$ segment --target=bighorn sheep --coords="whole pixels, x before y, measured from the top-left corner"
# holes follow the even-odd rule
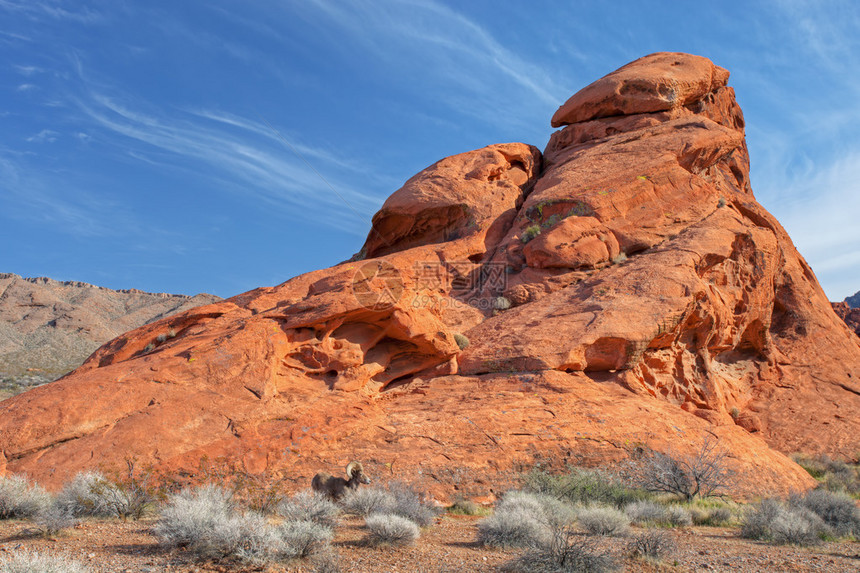
[[[363,472],[363,467],[360,462],[354,461],[346,465],[346,474],[348,478],[334,477],[325,472],[321,472],[315,475],[312,481],[312,489],[317,492],[326,495],[334,500],[340,499],[345,493],[347,489],[355,489],[361,484],[369,484],[370,480]]]

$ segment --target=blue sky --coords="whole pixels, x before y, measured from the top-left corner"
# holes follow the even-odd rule
[[[759,200],[780,219],[834,301],[860,290],[860,19],[860,2],[572,2],[314,1],[0,0],[0,272],[89,282],[112,288],[227,296],[340,262],[360,249],[373,213],[407,178],[441,158],[494,143],[521,141],[543,148],[552,132],[548,122],[556,108],[578,89],[635,58],[657,51],[683,51],[703,55],[729,70],[746,118],[754,190]]]

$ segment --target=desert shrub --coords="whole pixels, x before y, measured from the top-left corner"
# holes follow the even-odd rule
[[[609,536],[625,536],[629,531],[630,520],[624,513],[617,509],[610,507],[590,507],[579,512],[578,519],[579,524],[590,534]]]
[[[323,495],[316,492],[302,491],[283,501],[277,507],[275,512],[290,521],[310,521],[326,527],[335,527],[340,510],[338,506]]]
[[[419,528],[416,523],[406,518],[399,515],[378,513],[369,516],[364,520],[370,532],[368,543],[375,544],[406,545],[414,542],[419,536]]]
[[[541,229],[540,225],[531,225],[525,229],[521,236],[521,240],[524,244],[529,242],[539,235],[541,233]]]
[[[71,482],[66,483],[58,495],[56,501],[57,505],[69,513],[77,517],[91,516],[98,517],[108,517],[114,514],[103,496],[99,494],[103,483],[107,483],[107,479],[99,472],[84,472],[76,475]]]
[[[478,525],[478,542],[483,545],[494,547],[525,547],[538,545],[549,542],[552,532],[542,519],[542,515],[521,507],[513,507],[503,511],[498,511],[493,515],[480,521]]]
[[[394,482],[385,489],[377,488],[361,488],[347,492],[341,502],[347,513],[366,516],[376,513],[392,514],[407,518],[422,527],[430,525],[435,519],[439,513],[439,509],[432,505],[426,495],[417,492],[406,484]]]
[[[838,536],[853,535],[860,535],[860,511],[853,500],[846,494],[832,492],[822,489],[817,489],[809,492],[802,497],[793,496],[790,502],[792,507],[802,507],[819,516],[829,529]]]
[[[458,515],[481,516],[487,515],[490,511],[488,509],[470,500],[457,499],[452,505],[446,508],[447,512]]]
[[[764,499],[757,504],[747,509],[743,517],[740,535],[745,538],[751,539],[762,540],[768,539],[772,536],[771,525],[782,511],[782,507],[779,501],[774,499]]]
[[[461,350],[465,350],[469,346],[470,342],[468,338],[464,335],[460,333],[455,333],[454,338],[456,343]]]
[[[662,505],[652,501],[646,500],[628,503],[624,508],[624,512],[632,522],[637,525],[649,524],[661,524],[665,522],[666,518],[666,508]]]
[[[511,308],[512,304],[511,300],[503,296],[499,296],[494,299],[493,306],[494,310],[507,310]]]
[[[536,546],[521,556],[503,565],[500,570],[509,573],[602,573],[617,570],[614,558],[607,552],[600,550],[593,538],[576,535],[570,526],[559,528],[555,530],[549,540]]]
[[[284,546],[281,550],[283,554],[296,557],[303,558],[320,551],[328,547],[333,537],[333,533],[331,529],[321,524],[306,520],[304,521],[286,521],[278,527],[276,532]]]
[[[667,506],[664,522],[667,525],[673,527],[688,527],[692,525],[692,518],[690,510],[687,509],[681,506],[673,505],[668,507]]]
[[[794,454],[791,458],[813,477],[820,481],[823,487],[829,491],[842,492],[852,495],[860,494],[860,467],[837,460],[833,460],[826,456],[811,457],[803,454]]]
[[[710,512],[710,516],[708,525],[720,526],[729,523],[733,518],[733,512],[727,507],[719,507],[711,510]]]
[[[789,506],[773,499],[766,499],[748,510],[744,516],[741,531],[741,537],[770,541],[783,544],[810,545],[819,542],[821,538],[829,532],[829,528],[822,519],[812,511],[796,502]]]
[[[163,343],[168,339],[167,334],[163,333],[158,335],[157,334],[156,341],[159,343]]]
[[[346,513],[364,517],[374,513],[381,513],[390,512],[396,501],[394,497],[389,491],[379,488],[359,488],[347,491],[340,502]]]
[[[51,496],[39,485],[28,481],[23,475],[9,475],[4,477],[0,476],[0,519],[23,518],[33,517],[41,510],[49,506],[51,502]]]
[[[137,520],[153,510],[164,496],[162,488],[157,484],[151,468],[138,468],[134,459],[127,459],[125,468],[113,472],[109,478],[93,478],[91,482],[91,495],[98,500],[98,506],[104,508],[106,514],[124,519],[131,518]]]
[[[67,529],[73,528],[79,523],[79,519],[68,508],[64,507],[56,502],[53,502],[39,510],[33,517],[33,521],[36,527],[41,534],[47,536],[53,536],[58,534]]]
[[[402,483],[393,483],[388,486],[388,490],[392,495],[394,499],[394,504],[388,512],[406,518],[422,527],[426,527],[433,523],[435,519],[439,514],[439,509],[434,506],[426,495],[418,492],[406,484]]]
[[[807,546],[819,543],[826,528],[819,517],[806,510],[789,510],[780,511],[770,526],[771,530],[771,539],[774,543]]]
[[[342,569],[341,570],[339,559],[337,554],[328,547],[312,556],[311,561],[312,568],[313,573],[341,573]]]
[[[669,556],[675,549],[675,543],[671,536],[666,531],[658,529],[649,529],[632,537],[627,546],[628,552],[634,557],[657,560],[662,560]]]
[[[708,497],[720,494],[732,486],[735,474],[727,468],[727,451],[718,448],[718,440],[709,435],[705,439],[701,447],[692,455],[679,455],[672,452],[664,453],[653,451],[630,467],[628,471],[631,480],[640,487],[655,493],[666,493],[679,496],[688,501],[698,497]]]
[[[13,550],[7,555],[0,558],[0,573],[88,573],[88,569],[80,563],[58,555],[49,555],[25,550],[17,551]]]
[[[153,531],[165,547],[184,547],[197,559],[218,559],[233,557],[252,562],[263,562],[269,557],[283,552],[283,544],[278,535],[262,516],[255,513],[237,514],[230,493],[218,487],[209,485],[192,490],[185,490],[171,497],[163,510]]]
[[[496,514],[504,513],[510,511],[515,510],[530,514],[540,522],[548,527],[553,527],[571,524],[576,520],[577,513],[574,507],[554,497],[544,494],[540,494],[523,491],[508,491],[496,507]]]
[[[620,508],[631,502],[645,499],[650,496],[644,491],[632,488],[621,482],[619,478],[604,471],[580,468],[570,468],[566,474],[552,474],[536,467],[523,477],[526,490],[553,496],[575,504],[587,504],[591,503],[611,505]]]
[[[627,261],[628,256],[624,253],[619,253],[618,255],[614,256],[611,260],[613,264],[621,264]]]

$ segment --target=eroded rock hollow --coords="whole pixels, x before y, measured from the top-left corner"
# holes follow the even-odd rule
[[[305,487],[314,473],[360,458],[369,474],[420,481],[443,497],[459,490],[492,493],[496,478],[541,458],[598,465],[619,462],[639,447],[690,452],[710,433],[729,451],[739,495],[771,494],[810,487],[812,480],[784,454],[797,451],[850,457],[860,449],[860,339],[836,316],[812,272],[778,222],[755,201],[749,180],[743,116],[724,70],[703,57],[662,52],[641,58],[579,91],[551,119],[556,131],[544,152],[523,143],[494,145],[443,159],[413,177],[384,203],[363,248],[351,261],[196,309],[127,333],[100,348],[71,376],[0,403],[0,471],[25,472],[54,487],[81,469],[118,463],[130,455],[161,468],[192,472],[202,457],[240,460],[249,472],[280,472]]]

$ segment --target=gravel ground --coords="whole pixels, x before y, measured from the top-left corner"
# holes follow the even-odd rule
[[[29,522],[0,520],[0,558],[15,549],[28,549],[64,555],[85,564],[95,573],[134,572],[220,572],[233,571],[312,572],[314,567],[309,562],[261,567],[242,567],[227,563],[193,563],[180,551],[161,550],[150,531],[154,521],[127,522],[108,520],[87,520],[67,534],[54,538],[32,536]],[[670,571],[676,572],[709,571],[773,572],[816,571],[835,573],[860,571],[860,541],[827,542],[812,548],[776,546],[739,539],[734,528],[695,527],[684,530],[669,530],[678,547],[664,563],[654,563],[622,557],[622,571],[645,572]],[[519,555],[519,550],[489,550],[475,544],[477,517],[445,515],[424,531],[416,544],[405,548],[379,548],[364,545],[363,520],[353,517],[342,517],[333,546],[343,572],[413,573],[495,571],[499,565]],[[600,542],[621,556],[626,541],[622,539],[605,539]]]

